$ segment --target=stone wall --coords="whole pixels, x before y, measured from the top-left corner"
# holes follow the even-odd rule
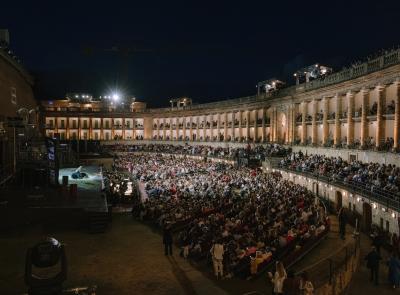
[[[33,82],[31,77],[27,74],[23,68],[14,61],[9,59],[4,53],[0,52],[0,122],[3,122],[3,127],[7,133],[0,134],[0,176],[4,174],[9,174],[12,169],[13,161],[13,141],[14,133],[12,128],[7,128],[4,123],[7,117],[13,117],[17,115],[17,109],[24,108],[30,110],[36,107],[36,103],[33,92],[32,87]]]

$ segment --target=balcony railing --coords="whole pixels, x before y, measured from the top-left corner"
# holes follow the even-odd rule
[[[315,171],[311,171],[306,169],[293,169],[289,167],[279,165],[274,168],[283,170],[287,172],[294,173],[300,175],[306,176],[325,183],[328,185],[332,185],[340,187],[349,191],[349,192],[356,193],[380,204],[384,206],[393,210],[400,211],[400,193],[395,193],[378,188],[372,185],[359,182],[351,181],[346,181],[342,179],[324,176]]]

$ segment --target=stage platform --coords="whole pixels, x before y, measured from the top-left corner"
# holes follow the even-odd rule
[[[81,166],[80,172],[87,174],[87,178],[78,179],[74,179],[70,176],[77,170],[78,167],[70,168],[64,168],[59,170],[59,183],[62,184],[62,180],[63,176],[68,176],[68,184],[77,184],[77,196],[76,201],[72,204],[68,204],[69,207],[83,208],[87,211],[103,212],[107,212],[107,200],[105,194],[101,191],[104,187],[102,171],[100,166]]]

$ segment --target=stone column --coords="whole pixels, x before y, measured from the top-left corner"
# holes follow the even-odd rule
[[[257,109],[253,111],[255,112],[254,119],[255,117],[254,124],[254,135],[253,142],[257,142],[258,138],[258,111]]]
[[[193,128],[192,126],[193,122],[193,118],[191,115],[189,118],[190,129],[189,130],[189,141],[193,141]]]
[[[131,118],[133,119],[132,122],[133,122],[132,131],[132,137],[135,141],[136,135],[136,124],[137,122],[135,117]]]
[[[275,138],[275,134],[274,130],[275,126],[275,113],[274,108],[271,108],[270,126],[270,142],[274,142]]]
[[[215,140],[213,139],[214,133],[213,120],[214,122],[214,114],[211,114],[210,125],[210,141],[211,141]]]
[[[353,144],[354,142],[354,123],[353,119],[354,107],[354,93],[350,91],[346,94],[347,105],[348,103],[347,114],[347,124],[348,122],[347,131],[347,144],[348,146]]]
[[[381,147],[382,143],[384,140],[384,134],[385,136],[384,127],[384,123],[385,123],[383,119],[384,107],[384,99],[385,99],[384,95],[385,87],[381,85],[380,85],[376,87],[376,88],[378,96],[377,99],[377,116],[376,137],[376,146],[377,148]]]
[[[396,80],[395,85],[395,98],[394,96],[395,104],[394,124],[394,133],[393,137],[394,141],[394,145],[393,147],[394,149],[398,149],[399,145],[399,135],[400,111],[400,82]]]
[[[160,120],[158,117],[157,122],[157,140],[159,140],[160,136]]]
[[[243,133],[242,130],[242,115],[243,111],[241,109],[239,112],[239,142],[243,141],[242,140]]]
[[[335,118],[335,127],[334,140],[334,144],[336,145],[341,143],[341,126],[340,121],[341,103],[341,98],[339,94],[336,94],[335,99],[336,99]]]
[[[92,140],[93,138],[93,127],[92,127],[93,125],[92,120],[94,119],[91,117],[89,117],[89,140]]]
[[[168,140],[172,141],[173,139],[173,131],[172,126],[173,122],[172,121],[172,117],[169,117],[169,124],[170,128],[169,126],[170,132],[170,137],[169,135],[170,139]]]
[[[167,119],[163,118],[163,131],[162,129],[163,135],[163,139],[165,142],[166,138],[166,120]]]
[[[317,145],[318,143],[318,137],[317,139],[318,133],[316,121],[317,111],[317,100],[315,99],[313,99],[312,104],[312,143],[313,145]]]
[[[226,111],[224,114],[225,125],[224,123],[224,139],[225,143],[227,141],[228,131],[228,115]]]
[[[125,140],[125,118],[122,118],[122,139]]]
[[[328,140],[329,134],[329,126],[328,122],[329,110],[329,98],[327,97],[323,97],[323,125],[322,140],[323,144],[326,144]]]
[[[177,117],[176,120],[176,140],[179,141],[179,134],[180,128],[179,123],[180,125],[179,117]]]
[[[78,136],[77,137],[79,141],[81,138],[81,119],[82,118],[78,117]]]
[[[250,139],[250,112],[252,111],[248,110],[246,113],[246,140],[249,141]]]
[[[231,141],[234,142],[235,140],[235,112],[232,112],[232,118],[231,133],[232,131]]]
[[[55,117],[54,120],[54,133],[58,133],[58,117]]]
[[[290,133],[289,142],[291,145],[294,141],[295,137],[295,130],[296,126],[295,121],[295,106],[296,105],[292,104],[290,106],[290,122],[289,120],[290,128]]]
[[[104,117],[101,117],[100,120],[100,140],[104,140],[105,136],[104,135],[103,118]],[[69,122],[68,123],[69,125]]]
[[[204,121],[203,130],[203,141],[206,141],[206,129],[207,121],[207,117],[205,114],[203,117]]]
[[[186,139],[186,117],[183,117],[183,136],[182,138],[184,142]]]
[[[262,109],[262,128],[261,141],[264,142],[265,142],[266,138],[266,125],[265,127],[266,123],[265,116],[266,114],[264,106]]]
[[[221,124],[221,116],[219,112],[217,115],[217,141],[220,141]]]
[[[196,119],[196,140],[199,141],[200,135],[200,128],[199,130],[200,126],[199,127],[200,123],[200,116],[197,116]]]
[[[307,127],[306,123],[307,107],[307,103],[305,100],[302,104],[302,131],[301,142],[302,144],[306,144],[307,140]]]
[[[362,100],[362,104],[361,109],[362,107],[361,118],[361,129],[360,136],[361,138],[360,143],[362,147],[364,147],[366,143],[366,141],[369,136],[369,132],[368,119],[367,117],[369,113],[369,90],[368,90],[364,88],[364,89],[361,90]]]
[[[69,117],[66,117],[66,138],[68,141],[70,137],[69,134],[69,130],[70,132],[69,127]]]

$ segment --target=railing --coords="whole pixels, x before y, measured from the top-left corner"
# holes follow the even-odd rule
[[[278,165],[272,168],[274,168],[283,170],[287,172],[294,173],[312,178],[318,181],[321,181],[331,185],[337,186],[347,190],[353,193],[356,193],[369,198],[370,200],[375,201],[388,208],[398,211],[400,210],[400,201],[399,194],[394,193],[377,188],[376,187],[357,182],[351,181],[345,181],[341,179],[329,177],[318,174],[318,172],[303,169],[301,170],[292,169]]]
[[[374,59],[368,61],[361,64],[356,65],[352,65],[350,68],[346,68],[339,72],[334,73],[327,76],[323,78],[320,78],[297,86],[301,86],[304,85],[304,90],[310,90],[315,89],[342,82],[362,76],[385,68],[400,63],[400,49],[396,49],[388,52]]]
[[[314,294],[340,294],[345,290],[349,283],[353,274],[357,269],[359,263],[360,253],[360,241],[359,236],[356,236],[349,244],[320,261],[298,272],[297,275],[301,275],[301,273],[306,272],[314,287]]]

